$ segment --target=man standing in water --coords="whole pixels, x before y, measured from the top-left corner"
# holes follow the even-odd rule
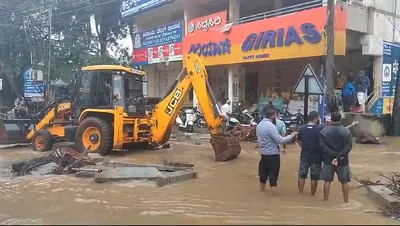
[[[265,117],[257,126],[256,132],[257,136],[257,142],[258,148],[261,154],[261,158],[259,164],[259,169],[258,167],[259,175],[260,187],[261,191],[265,191],[266,181],[269,180],[270,185],[272,193],[277,193],[277,184],[280,168],[280,153],[279,144],[287,143],[297,135],[297,131],[288,136],[282,137],[279,133],[275,125],[277,118],[277,110],[274,108],[266,108],[265,113]]]
[[[349,154],[352,148],[352,136],[350,130],[346,128],[340,124],[341,114],[337,112],[331,114],[331,119],[332,123],[328,125],[320,132],[319,139],[323,155],[323,167],[320,174],[321,179],[325,181],[324,186],[324,200],[327,201],[328,200],[331,183],[334,179],[334,175],[336,172],[338,179],[342,185],[343,198],[345,203],[348,203],[349,199],[349,187],[348,183],[350,182]]]
[[[301,149],[298,184],[299,192],[303,194],[305,183],[310,168],[311,188],[311,195],[315,195],[317,189],[318,183],[319,178],[322,165],[322,154],[319,142],[319,134],[323,127],[320,123],[320,118],[318,112],[313,111],[308,114],[308,124],[300,127],[298,137],[297,139]]]

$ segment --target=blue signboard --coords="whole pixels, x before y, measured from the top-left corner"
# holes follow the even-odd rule
[[[43,81],[35,81],[31,80],[32,68],[28,69],[27,69],[24,74],[24,96],[27,97],[44,97],[45,85]]]
[[[133,16],[137,15],[154,8],[159,7],[169,2],[169,0],[121,0],[120,6],[120,10],[122,18],[128,17],[129,16]]]
[[[393,97],[395,96],[395,92],[397,80],[397,76],[399,67],[400,53],[400,45],[395,44],[386,42],[384,42],[383,51],[383,56],[382,79],[382,83],[381,96],[382,98],[389,97]]]
[[[183,21],[176,21],[171,23],[155,28],[142,32],[136,33],[134,39],[134,49],[148,48],[150,47],[182,42],[183,36]]]

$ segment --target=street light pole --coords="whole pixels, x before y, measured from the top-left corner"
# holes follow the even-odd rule
[[[326,94],[329,95],[333,95],[334,93],[334,58],[335,54],[334,51],[335,47],[334,43],[335,27],[335,0],[328,0],[327,7],[327,11],[328,17],[326,29],[327,41],[326,65],[325,67],[326,69],[326,81],[327,87]]]

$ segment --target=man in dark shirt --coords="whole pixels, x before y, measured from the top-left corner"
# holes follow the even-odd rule
[[[319,177],[321,169],[322,164],[322,154],[319,142],[319,132],[323,129],[323,125],[320,125],[320,118],[318,112],[313,111],[308,114],[308,124],[300,127],[297,140],[299,145],[301,146],[301,150],[298,183],[299,193],[303,193],[305,184],[305,180],[307,179],[308,170],[310,169],[311,186],[311,195],[315,195],[317,189]]]
[[[320,178],[325,181],[324,186],[324,200],[327,201],[328,200],[331,183],[334,178],[334,174],[336,173],[339,181],[342,183],[342,187],[343,195],[344,202],[348,203],[349,199],[349,188],[348,184],[350,181],[350,174],[349,161],[348,156],[352,148],[352,137],[351,133],[349,129],[344,127],[340,124],[341,114],[337,112],[331,114],[331,119],[332,123],[328,125],[321,131],[319,136],[319,140],[323,155],[323,166],[321,172]]]

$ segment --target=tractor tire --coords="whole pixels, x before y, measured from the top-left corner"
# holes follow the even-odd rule
[[[33,150],[36,151],[40,152],[44,152],[52,150],[53,146],[53,138],[51,134],[46,130],[42,129],[37,131],[36,131],[33,136],[32,141]]]
[[[76,136],[76,147],[81,153],[90,147],[89,152],[97,152],[103,156],[108,154],[111,152],[113,145],[113,132],[111,123],[107,122],[107,121],[97,117],[88,117],[82,121],[79,125],[77,129]]]

